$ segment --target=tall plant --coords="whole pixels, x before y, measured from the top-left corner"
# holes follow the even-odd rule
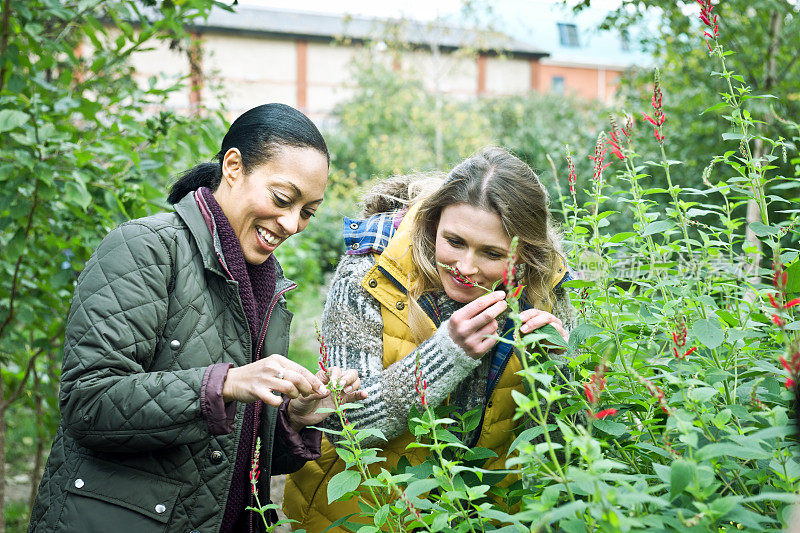
[[[582,266],[576,280],[568,281],[581,320],[565,348],[566,366],[540,354],[559,340],[550,330],[521,335],[518,307],[512,295],[510,317],[515,320],[514,348],[523,363],[527,394],[515,394],[517,417],[527,425],[513,444],[507,470],[489,471],[480,466],[492,450],[468,450],[457,434],[472,424],[476,413],[458,414],[451,409],[426,406],[421,382],[422,408],[412,412],[409,425],[417,441],[409,445],[432,450],[423,465],[401,464],[397,470],[351,484],[343,498],[381,487],[402,496],[387,503],[394,530],[477,531],[640,531],[748,529],[778,531],[786,520],[800,484],[796,431],[788,408],[800,379],[800,319],[800,270],[795,227],[791,220],[775,222],[774,212],[781,199],[764,192],[785,182],[771,163],[792,146],[756,133],[757,116],[748,106],[761,100],[726,63],[731,53],[722,47],[709,3],[704,3],[701,20],[706,32],[701,47],[717,65],[710,75],[722,82],[719,104],[711,105],[731,124],[722,139],[729,144],[711,168],[694,167],[706,183],[702,188],[685,186],[672,171],[682,162],[670,159],[671,140],[681,134],[672,128],[658,76],[652,85],[647,114],[642,120],[623,113],[597,141],[592,159],[593,172],[583,204],[572,191],[562,199],[570,263]],[[746,227],[763,237],[772,269],[759,269],[755,282],[744,267],[747,260]],[[376,531],[385,524],[384,515],[362,508],[371,525],[341,524],[359,531]],[[635,130],[645,131],[658,142],[655,157],[642,154]],[[761,206],[761,220],[749,223],[738,208],[753,200]],[[609,232],[612,218],[627,220],[625,231]],[[496,482],[510,473],[520,481],[509,487]],[[756,137],[768,148],[760,157],[752,151]],[[609,180],[616,180],[615,203],[611,205]],[[782,215],[796,219],[796,209]]]

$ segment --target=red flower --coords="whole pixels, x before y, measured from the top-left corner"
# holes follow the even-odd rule
[[[647,390],[650,395],[655,398],[662,410],[668,415],[672,414],[671,410],[665,400],[665,395],[664,391],[649,380],[643,377],[634,371],[634,374],[638,382],[642,384]]]
[[[519,297],[524,289],[524,285],[517,285],[513,290],[506,298],[508,300],[514,299]]]
[[[775,263],[773,266],[773,284],[780,292],[784,292],[788,282],[788,272],[784,270],[782,265]]]
[[[585,396],[586,396],[588,401],[593,404],[596,403],[596,398],[593,391],[593,387],[588,383],[583,383],[584,390]]]
[[[515,236],[511,241],[507,260],[503,272],[503,284],[509,288],[515,279],[516,265],[517,255],[518,237]]]
[[[425,379],[420,380],[420,374],[419,359],[417,359],[415,367],[415,390],[420,399],[421,404],[423,407],[427,406],[426,392],[427,388],[427,380]]]
[[[575,196],[575,192],[576,172],[575,166],[571,154],[568,150],[566,157],[569,169],[569,178],[570,192],[574,200]]]
[[[593,179],[598,182],[602,175],[602,171],[611,164],[603,164],[607,150],[605,142],[605,135],[602,131],[598,137],[594,156],[588,157],[595,162],[594,167]]]
[[[606,379],[604,375],[606,368],[604,364],[602,364],[597,366],[588,383],[583,383],[584,391],[586,397],[589,403],[594,407],[596,406],[606,383]]]
[[[784,304],[780,303],[773,293],[770,293],[768,296],[771,304],[773,308],[778,309],[789,309],[798,305],[800,305],[800,298],[796,298],[791,300]]]
[[[772,321],[775,325],[779,327],[783,327],[786,325],[786,321],[784,320],[776,314],[772,314]]]
[[[261,445],[260,437],[258,437],[256,441],[255,451],[254,454],[249,475],[252,493],[257,496],[257,485],[260,471],[259,466],[260,451]]]
[[[315,327],[316,331],[317,339],[320,345],[319,351],[320,355],[319,366],[323,372],[327,373],[329,372],[328,365],[328,355],[327,346],[319,328],[315,321]]]
[[[625,126],[620,128],[612,117],[611,122],[612,129],[607,142],[610,149],[611,153],[621,160],[625,161],[626,157],[623,152],[623,148],[629,148],[631,143],[630,135],[633,123],[631,117],[627,116]]]
[[[672,334],[673,343],[678,347],[682,347],[685,346],[688,332],[683,318],[680,318],[676,325],[676,330]]]
[[[658,70],[656,70],[655,74],[652,99],[651,102],[654,112],[652,117],[646,114],[643,114],[644,119],[653,125],[654,129],[654,135],[660,144],[663,144],[665,137],[663,133],[663,126],[666,120],[666,116],[663,111],[663,98],[660,83],[660,75]]]
[[[788,361],[782,356],[778,357],[780,362],[789,375],[786,380],[785,385],[788,388],[792,388],[796,385],[798,377],[800,373],[800,353],[795,345],[792,349],[795,350],[791,355]]]
[[[476,283],[468,276],[460,272],[460,271],[457,267],[449,265],[439,262],[437,264],[452,275],[459,282],[466,285],[471,288],[481,288],[488,291],[487,289]]]
[[[597,414],[593,416],[598,419],[602,419],[608,416],[614,415],[619,411],[615,408],[609,408],[601,411],[597,413]]]
[[[706,42],[710,52],[712,49],[709,39],[717,40],[719,36],[718,16],[711,13],[715,7],[711,5],[711,0],[697,0],[697,1],[701,8],[699,18],[708,29],[704,31],[704,36],[708,38]]]
[[[697,350],[697,347],[693,347],[684,352],[682,356],[678,357],[681,359],[684,359],[693,353]]]

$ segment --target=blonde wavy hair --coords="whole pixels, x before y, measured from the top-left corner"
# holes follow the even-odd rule
[[[506,149],[488,145],[457,165],[443,180],[443,175],[419,174],[392,177],[383,181],[366,194],[363,201],[365,217],[420,202],[411,233],[412,270],[409,281],[409,325],[416,342],[422,342],[432,334],[426,315],[416,302],[424,293],[443,289],[436,265],[435,252],[436,233],[443,208],[451,205],[464,204],[498,214],[508,235],[518,237],[517,260],[519,277],[518,281],[526,286],[525,296],[530,306],[539,308],[553,305],[550,286],[553,273],[559,265],[560,249],[560,237],[552,223],[547,192],[532,169]]]

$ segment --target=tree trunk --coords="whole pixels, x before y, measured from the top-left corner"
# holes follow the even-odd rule
[[[0,511],[0,533],[5,533],[6,529],[5,524],[5,492],[6,482],[5,469],[6,459],[5,446],[6,424],[5,417],[8,404],[5,403],[4,382],[0,374]]]
[[[755,285],[761,280],[760,269],[762,254],[762,243],[758,236],[749,229],[749,225],[754,222],[762,222],[762,213],[756,198],[751,198],[747,205],[747,227],[745,237],[745,241],[755,246],[756,250],[748,254],[747,269],[747,275],[751,284]],[[777,75],[777,53],[782,25],[783,14],[777,11],[770,12],[769,45],[767,50],[765,68],[762,86],[760,93],[769,93],[774,86]],[[762,174],[763,163],[762,159],[765,155],[764,142],[760,139],[754,140],[753,155],[754,165],[758,175]],[[766,113],[764,127],[768,128],[773,122],[772,113]],[[755,294],[751,296],[755,299]]]
[[[47,439],[43,423],[43,415],[41,383],[40,377],[34,366],[33,371],[33,390],[35,409],[35,415],[37,423],[37,438],[33,469],[30,476],[31,482],[31,487],[29,499],[29,509],[32,510],[41,477],[41,472],[45,446],[45,442]]]

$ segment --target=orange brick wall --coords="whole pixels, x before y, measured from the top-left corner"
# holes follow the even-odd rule
[[[615,97],[618,84],[618,79],[622,72],[618,69],[612,69],[560,66],[539,63],[533,66],[531,81],[533,89],[542,92],[552,92],[553,77],[563,77],[565,93],[577,95],[584,98],[595,99],[611,102]]]

